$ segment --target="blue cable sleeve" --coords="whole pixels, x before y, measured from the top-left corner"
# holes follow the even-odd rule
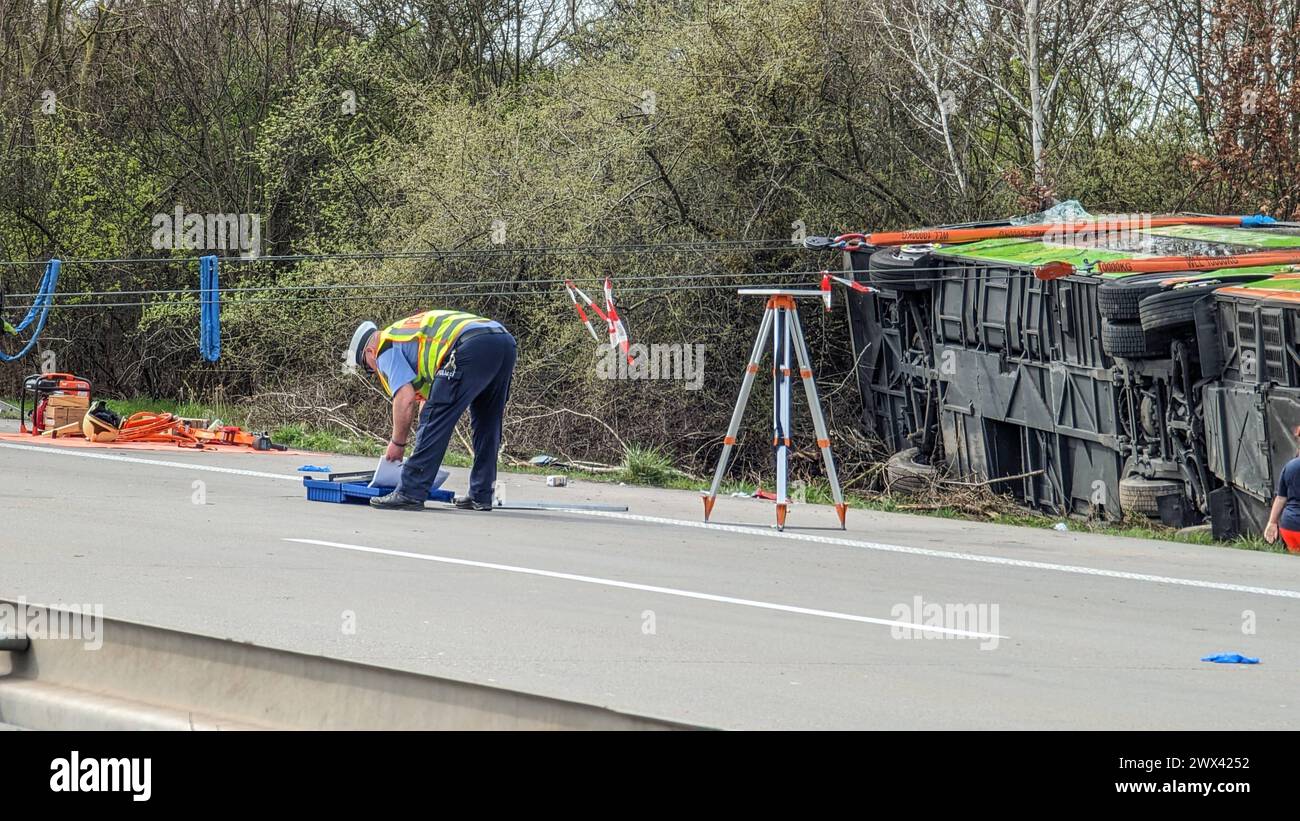
[[[40,285],[38,294],[24,319],[14,328],[19,332],[25,331],[35,321],[35,328],[24,347],[18,352],[11,355],[0,352],[0,361],[13,362],[25,356],[35,347],[46,323],[61,268],[61,260],[51,259],[48,263]]]

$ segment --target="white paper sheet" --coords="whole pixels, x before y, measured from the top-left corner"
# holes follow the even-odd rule
[[[403,461],[391,461],[381,456],[378,461],[373,478],[369,485],[370,487],[395,488],[399,483],[403,465]]]
[[[376,467],[374,477],[369,484],[370,487],[385,488],[394,488],[398,486],[400,479],[404,461],[391,461],[381,456]],[[431,489],[438,489],[449,477],[449,472],[440,468],[437,472]]]

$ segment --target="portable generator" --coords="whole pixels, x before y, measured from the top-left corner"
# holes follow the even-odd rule
[[[66,373],[46,373],[29,375],[24,381],[20,401],[20,432],[38,436],[48,429],[54,429],[75,423],[80,424],[90,406],[92,387],[88,380]],[[27,400],[29,392],[32,396],[33,403],[30,416],[31,426],[30,431],[26,424],[28,419]]]

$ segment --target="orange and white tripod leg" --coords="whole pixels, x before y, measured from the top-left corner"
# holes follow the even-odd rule
[[[745,371],[735,408],[724,441],[724,446],[717,465],[709,493],[703,497],[705,521],[709,519],[738,434],[744,411],[751,393],[754,381],[763,352],[764,344],[773,322],[773,309],[766,309]]]
[[[775,454],[776,476],[776,516],[778,530],[783,530],[788,510],[788,481],[789,453],[791,445],[791,412],[792,377],[791,336],[793,332],[791,320],[795,310],[777,306],[774,310],[773,352],[774,390],[773,419],[773,443]]]
[[[804,386],[817,438],[817,443],[822,455],[825,468],[842,529],[845,528],[846,507],[831,449],[828,431],[820,403],[810,365],[810,359],[801,325],[796,312],[791,312],[793,326],[792,333],[801,376]]]

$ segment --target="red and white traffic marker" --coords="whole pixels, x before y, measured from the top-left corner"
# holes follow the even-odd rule
[[[594,340],[601,341],[600,335],[596,332],[592,323],[583,307],[584,304],[598,315],[607,325],[607,338],[611,348],[617,350],[621,349],[630,364],[634,361],[630,353],[630,339],[625,325],[618,314],[613,294],[612,281],[607,277],[603,285],[605,305],[604,310],[571,280],[565,280],[565,287],[577,313]]]
[[[861,293],[876,293],[877,289],[853,280],[846,279],[841,277],[828,275],[830,279]]]
[[[611,347],[621,349],[629,364],[634,361],[630,353],[630,340],[625,326],[617,312],[611,280],[607,277],[604,283],[604,291],[607,323],[608,323]]]
[[[594,306],[591,301],[576,285],[572,280],[565,280],[565,286],[569,296],[580,318],[595,341],[600,342],[600,337],[595,330],[589,318],[578,299],[580,294],[584,301]]]

